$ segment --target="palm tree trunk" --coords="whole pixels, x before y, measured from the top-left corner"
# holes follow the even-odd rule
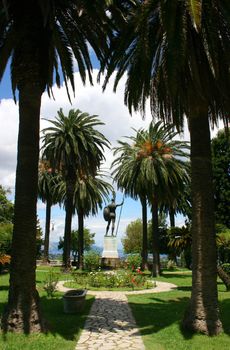
[[[190,124],[191,144],[191,160],[192,182],[192,270],[193,270],[191,299],[189,308],[185,315],[183,323],[186,328],[196,332],[199,332],[211,335],[216,335],[222,330],[222,326],[219,315],[217,288],[217,262],[216,243],[214,227],[214,198],[212,188],[212,171],[210,141],[210,135],[208,119],[208,112],[206,108],[194,112],[189,120]],[[199,106],[199,103],[194,104]]]
[[[13,232],[11,261],[10,280],[8,303],[3,314],[2,325],[4,331],[22,332],[26,333],[43,331],[45,329],[43,320],[40,313],[39,298],[36,288],[35,269],[36,271],[36,229],[37,217],[36,213],[37,195],[38,173],[39,145],[39,130],[40,108],[42,89],[31,80],[31,82],[22,86],[19,91],[19,124],[18,147],[16,177],[15,196],[14,227]]]
[[[170,227],[173,228],[175,227],[175,212],[173,208],[171,207],[169,207],[169,213]],[[177,266],[177,257],[175,251],[171,251],[173,252],[170,252],[169,257],[169,259],[174,261]]]
[[[230,276],[225,272],[221,266],[218,266],[217,269],[218,275],[221,280],[222,280],[225,285],[227,291],[230,291]]]
[[[160,275],[160,264],[159,245],[159,232],[158,225],[159,227],[158,220],[158,201],[155,195],[152,202],[152,245],[153,257],[153,261],[152,276],[156,277]]]
[[[76,180],[71,178],[71,179],[66,182],[66,203],[65,208],[66,212],[65,221],[64,240],[63,255],[63,265],[64,269],[68,271],[71,267],[71,260],[70,256],[71,252],[71,229],[72,225],[73,207],[74,192]]]
[[[144,197],[141,197],[142,211],[142,267],[143,269],[147,269],[148,267],[147,256],[148,258],[148,250],[147,227],[147,203],[145,195]]]
[[[79,233],[78,242],[78,268],[82,270],[83,268],[83,263],[84,245],[84,216],[82,208],[79,208],[78,211],[78,235]]]
[[[169,213],[170,225],[171,229],[173,227],[175,227],[175,212],[173,208],[171,207],[169,209]]]
[[[46,216],[45,233],[44,246],[44,250],[43,261],[46,263],[50,262],[49,261],[49,246],[50,230],[51,212],[51,203],[50,199],[47,199],[46,206]]]

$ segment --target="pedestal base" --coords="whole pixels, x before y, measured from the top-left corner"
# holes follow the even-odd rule
[[[115,259],[119,258],[117,248],[117,238],[112,236],[107,236],[109,237],[104,237],[104,248],[102,254],[102,258],[110,258],[108,259],[115,258]]]

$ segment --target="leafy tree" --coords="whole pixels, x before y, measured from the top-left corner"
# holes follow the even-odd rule
[[[141,218],[131,222],[126,228],[125,234],[123,238],[122,237],[122,242],[125,253],[130,254],[128,253],[134,254],[136,253],[141,254],[142,250],[142,222]],[[169,253],[165,251],[165,242],[163,242],[165,238],[166,228],[165,216],[160,214],[159,218],[159,222],[160,244],[160,253]],[[152,248],[152,221],[150,220],[147,224],[147,254],[152,251],[151,246]]]
[[[13,222],[13,213],[14,207],[12,202],[7,199],[7,192],[9,191],[5,190],[0,184],[0,223],[1,223]]]
[[[71,235],[71,249],[74,260],[76,256],[77,256],[79,243],[79,230],[72,230]],[[84,248],[86,251],[90,250],[91,246],[95,243],[94,239],[95,233],[91,233],[89,229],[85,228],[84,229],[84,235],[83,233],[84,241]],[[59,239],[58,249],[63,249],[64,245],[64,242],[62,238]]]
[[[95,176],[99,168],[101,162],[104,158],[104,146],[108,147],[108,142],[104,135],[95,128],[104,124],[94,115],[91,116],[87,113],[83,113],[79,110],[70,110],[66,117],[61,108],[55,120],[49,122],[53,125],[43,130],[44,134],[43,139],[43,152],[42,157],[50,162],[51,166],[54,170],[60,171],[65,185],[65,208],[66,212],[65,223],[63,256],[63,264],[66,269],[70,268],[71,227],[72,221],[72,216],[74,212],[74,202],[75,192],[78,186],[83,182],[85,176]],[[81,208],[78,205],[78,213]]]
[[[0,223],[0,253],[11,255],[12,247],[12,246],[13,224],[9,222],[3,222],[5,223]],[[40,258],[41,254],[41,247],[43,242],[42,239],[42,230],[40,226],[39,220],[37,219],[36,241],[36,258]]]
[[[179,131],[183,129],[184,115],[188,118],[191,141],[192,216],[192,233],[193,277],[191,301],[183,321],[184,327],[193,331],[213,335],[218,334],[222,329],[219,313],[217,293],[216,244],[214,230],[214,210],[209,121],[214,125],[220,117],[226,124],[230,111],[230,99],[229,94],[230,86],[229,63],[230,39],[230,2],[225,0],[174,0],[156,0],[140,1],[134,1],[132,10],[125,14],[123,23],[118,22],[119,29],[114,34],[114,39],[108,61],[108,67],[105,85],[112,73],[116,71],[114,89],[125,72],[127,77],[125,91],[125,101],[130,111],[139,110],[144,111],[149,98],[152,115],[159,117],[166,123],[173,122]]]
[[[223,131],[225,130],[220,130],[215,138],[212,139],[211,145],[212,153],[213,175],[214,182],[215,208],[215,215],[217,223],[222,224],[230,228],[230,215],[229,211],[230,205],[230,140],[228,135]]]
[[[3,317],[2,324],[4,331],[22,332],[26,333],[44,331],[46,327],[40,311],[38,294],[36,290],[35,276],[36,260],[36,212],[38,177],[39,141],[39,124],[41,99],[43,93],[46,89],[51,96],[54,82],[60,88],[62,76],[68,91],[67,83],[68,79],[74,91],[73,58],[76,59],[81,78],[84,84],[87,76],[92,84],[91,72],[92,68],[89,52],[89,46],[94,50],[99,61],[103,61],[108,41],[106,37],[108,28],[107,1],[100,0],[90,1],[63,1],[39,0],[27,1],[3,0],[0,6],[0,81],[9,60],[11,64],[11,74],[13,94],[18,90],[19,110],[19,129],[16,180],[15,195],[15,208],[9,298]]]
[[[11,254],[12,238],[13,224],[11,223],[0,223],[0,253],[9,254]]]
[[[122,238],[122,242],[125,254],[133,253],[137,253],[141,254],[142,248],[142,219],[138,219],[132,222],[127,226],[124,238]]]

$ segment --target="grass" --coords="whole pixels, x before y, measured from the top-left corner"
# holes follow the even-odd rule
[[[230,350],[230,293],[226,292],[223,284],[218,280],[218,284],[221,318],[225,332],[216,337],[209,337],[202,335],[194,335],[181,329],[181,322],[185,310],[189,301],[191,290],[191,272],[187,270],[183,271],[178,271],[164,272],[162,276],[156,279],[157,280],[176,284],[179,288],[170,292],[135,295],[129,295],[128,299],[138,326],[142,335],[146,350]],[[62,293],[56,293],[55,298],[48,299],[42,287],[50,267],[39,267],[37,271],[37,285],[41,299],[41,303],[44,315],[50,326],[50,331],[46,334],[34,334],[27,336],[18,334],[7,334],[6,337],[0,335],[0,350],[72,350],[76,347],[76,343],[84,324],[85,320],[93,301],[93,297],[87,296],[86,307],[83,313],[76,315],[67,315],[63,313],[62,300],[61,301]],[[0,275],[0,313],[2,312],[4,303],[6,302],[8,290],[8,281],[9,275]],[[66,274],[62,274],[59,279],[64,280],[71,279],[71,275]],[[52,269],[60,273],[60,269],[56,267]]]
[[[138,326],[142,335],[146,350],[218,350],[230,350],[230,295],[219,280],[218,284],[221,319],[223,323],[224,331],[222,334],[216,337],[209,337],[202,335],[194,335],[181,329],[181,322],[185,310],[188,304],[191,292],[191,273],[186,271],[177,271],[173,272],[166,272],[156,280],[173,283],[178,285],[178,289],[170,292],[136,295],[129,295],[128,299]]]
[[[43,314],[49,326],[49,332],[46,334],[32,334],[28,336],[23,334],[16,334],[8,333],[4,335],[0,333],[0,350],[55,350],[59,349],[66,350],[71,350],[75,349],[77,341],[83,328],[88,313],[94,299],[92,296],[87,296],[84,311],[78,314],[64,314],[63,312],[62,297],[63,293],[57,292],[54,298],[47,298],[46,294],[43,289],[42,286],[46,278],[49,267],[39,267],[37,271],[37,288],[39,292]],[[4,305],[7,300],[9,280],[9,274],[0,275],[0,314],[2,313]],[[61,280],[70,279],[70,275],[66,274],[62,274],[60,278]],[[60,273],[60,269],[55,267],[54,270]]]

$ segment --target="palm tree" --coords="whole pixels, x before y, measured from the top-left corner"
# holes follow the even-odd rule
[[[67,117],[64,115],[62,110],[60,110],[55,120],[49,122],[53,125],[43,130],[44,134],[43,141],[43,152],[42,157],[49,160],[52,168],[62,173],[63,181],[65,182],[66,190],[65,210],[66,210],[64,237],[63,264],[65,269],[69,269],[71,265],[70,261],[71,241],[71,229],[72,217],[74,210],[74,195],[78,184],[84,174],[95,176],[101,162],[104,158],[103,152],[104,146],[108,147],[108,142],[104,135],[94,128],[103,124],[95,115],[91,116],[87,113],[83,113],[79,110],[70,110]]]
[[[91,214],[96,215],[99,208],[101,209],[104,201],[108,199],[108,195],[114,188],[105,180],[103,178],[105,174],[98,171],[96,175],[86,174],[81,170],[77,172],[77,179],[75,189],[73,203],[74,201],[73,208],[74,211],[73,214],[77,211],[78,221],[78,268],[82,270],[84,263],[84,257],[83,259],[84,251],[84,217],[85,217]],[[59,193],[61,200],[65,206],[66,198],[66,185],[64,181],[59,189]]]
[[[77,61],[80,75],[84,83],[88,72],[89,81],[92,82],[91,71],[92,67],[89,54],[89,45],[94,50],[99,61],[103,60],[107,44],[106,33],[108,18],[106,10],[107,1],[95,1],[91,2],[72,0],[63,1],[39,0],[18,2],[13,0],[3,0],[0,6],[0,81],[2,77],[8,61],[11,61],[11,73],[13,94],[18,89],[19,109],[19,126],[18,149],[16,177],[14,226],[12,252],[10,285],[8,303],[4,313],[2,325],[5,331],[24,332],[43,331],[45,328],[39,305],[35,282],[36,254],[36,211],[38,176],[39,142],[39,124],[41,97],[46,88],[51,96],[54,81],[60,87],[62,75],[66,85],[68,80],[74,90],[73,57]]]
[[[153,276],[160,275],[159,246],[158,221],[158,211],[160,202],[165,200],[165,198],[172,198],[176,193],[175,189],[188,177],[186,168],[183,160],[177,157],[188,157],[185,151],[188,147],[187,143],[179,141],[173,140],[177,134],[170,125],[166,127],[162,126],[160,122],[154,124],[150,123],[148,130],[138,129],[136,136],[129,138],[134,144],[120,143],[122,146],[117,148],[116,153],[121,152],[122,154],[113,163],[118,165],[115,170],[115,177],[118,181],[118,186],[126,186],[126,191],[135,195],[138,193],[145,194],[148,199],[152,209],[153,245],[154,260],[153,263]]]
[[[119,29],[114,34],[114,40],[108,63],[108,72],[105,85],[114,70],[116,70],[115,89],[125,71],[127,75],[125,94],[125,101],[130,110],[143,110],[149,97],[153,116],[158,116],[165,122],[173,122],[179,131],[183,128],[184,114],[188,118],[191,140],[192,215],[193,257],[193,278],[191,302],[183,320],[184,327],[191,330],[214,335],[219,333],[222,329],[219,313],[217,294],[216,244],[214,230],[212,175],[209,121],[214,125],[221,117],[226,125],[230,110],[230,101],[229,94],[230,86],[229,63],[230,39],[230,1],[205,0],[167,1],[149,0],[145,1],[133,1],[133,8],[124,19],[123,24],[118,23]]]
[[[138,174],[135,170],[136,157],[133,151],[133,146],[136,142],[135,137],[128,137],[131,143],[122,141],[118,141],[119,146],[114,149],[114,156],[118,155],[113,162],[111,167],[115,167],[112,174],[117,185],[119,190],[123,191],[126,196],[130,196],[134,199],[139,198],[141,203],[142,209],[142,268],[146,269],[148,265],[147,260],[148,255],[147,232],[147,190],[144,185],[144,181],[141,177],[140,173]]]
[[[59,201],[58,197],[57,197],[55,188],[60,181],[58,172],[54,172],[50,166],[49,162],[45,161],[40,161],[39,164],[38,187],[38,196],[42,201],[42,202],[46,203],[46,214],[45,231],[44,246],[43,261],[48,264],[49,256],[49,240],[50,235],[51,213],[51,207]]]
[[[102,208],[103,201],[108,200],[109,193],[113,190],[112,186],[102,178],[102,174],[98,174],[98,176],[87,175],[80,173],[75,192],[74,205],[76,209],[78,217],[78,230],[79,234],[78,249],[78,268],[83,270],[84,260],[84,217],[90,215],[88,214],[96,215],[99,208]]]

